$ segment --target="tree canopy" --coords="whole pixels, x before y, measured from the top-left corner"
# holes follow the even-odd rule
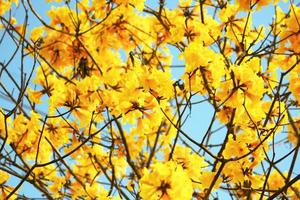
[[[49,0],[44,1],[16,0],[0,0],[0,199],[28,198],[39,195],[48,199],[143,199],[147,200],[232,199],[300,199],[300,170],[299,166],[300,126],[300,63],[300,4],[292,0],[283,2],[278,0],[179,0],[174,7],[165,6],[172,1],[162,0],[151,1],[139,0]],[[262,9],[267,8],[273,17],[266,25],[252,19]],[[198,128],[197,133],[190,133],[187,123]],[[206,127],[198,126],[205,119],[209,122]],[[180,71],[180,78],[173,78],[176,70]],[[208,109],[194,110],[200,105]],[[174,58],[182,60],[180,64],[174,62]],[[24,185],[32,189],[22,189]]]

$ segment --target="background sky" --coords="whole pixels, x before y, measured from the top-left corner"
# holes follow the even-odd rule
[[[213,112],[211,105],[206,102],[206,103],[197,104],[192,107],[192,111],[186,123],[183,128],[184,131],[188,133],[194,138],[199,141],[202,137],[210,122]],[[253,20],[254,26],[258,27],[260,25],[268,26],[272,20],[274,13],[274,6],[268,6],[260,10],[253,15]],[[33,0],[32,3],[42,18],[47,21],[50,19],[46,16],[46,12],[51,8],[51,4],[46,4],[44,0]],[[4,39],[4,43],[0,47],[1,56],[0,57],[0,62],[6,61],[16,48]],[[21,189],[21,193],[23,192],[28,197],[36,198],[41,197],[38,191],[36,191],[29,183],[25,183]],[[12,73],[14,77],[20,77],[20,59],[14,59],[7,69]],[[18,95],[17,89],[8,76],[4,73],[1,77],[0,81],[6,85],[8,90],[12,90],[14,87],[14,96]],[[185,63],[178,58],[179,54],[178,50],[173,47],[169,47],[173,56],[173,65],[182,65]],[[29,24],[28,29],[30,30],[35,27],[41,25],[37,19],[29,11]],[[213,135],[213,141],[216,143],[223,141],[225,129],[222,130]],[[173,68],[172,71],[173,79],[178,80],[183,73],[184,68]],[[288,144],[281,144],[277,146],[277,158],[283,155]],[[18,9],[20,11],[12,14],[18,19],[18,22],[22,22],[24,18],[25,13],[21,12],[24,9]],[[7,108],[12,108],[13,104],[11,104],[2,97],[0,100],[0,107]],[[173,8],[177,6],[177,0],[166,0],[166,6],[169,8]],[[146,0],[146,4],[153,8],[158,5],[157,0]],[[279,167],[283,169],[288,167],[287,163],[291,160],[291,157],[285,161],[279,164]],[[25,65],[28,66],[27,70],[30,70],[32,66],[32,61],[29,57],[25,62]],[[289,3],[281,3],[279,5],[285,12],[288,8]],[[9,180],[14,186],[20,181],[16,177]],[[294,170],[294,171],[299,173],[300,169],[300,161],[298,157],[298,164]],[[286,137],[285,133],[279,133],[276,140]],[[218,128],[222,125],[215,123],[213,130]],[[201,96],[193,99],[193,101],[197,101],[203,99]],[[225,199],[230,198],[224,194],[221,199]],[[40,109],[45,110],[45,107]]]

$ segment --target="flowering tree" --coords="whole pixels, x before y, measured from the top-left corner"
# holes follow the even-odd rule
[[[300,199],[299,147],[300,127],[299,115],[300,85],[300,5],[292,1],[286,3],[270,0],[237,0],[233,1],[219,0],[180,0],[175,8],[168,8],[164,0],[150,4],[142,0],[51,0],[34,2],[29,0],[0,0],[0,78],[0,199],[31,197],[38,194],[48,199],[136,199],[155,200],[224,199],[228,198],[235,199]],[[206,104],[213,114],[207,128],[199,127],[197,134],[188,132],[185,124],[191,120],[196,125],[210,114],[201,113],[202,118],[197,119],[189,117],[197,105]],[[256,26],[252,21],[257,12],[268,5],[274,17],[267,25]],[[174,79],[171,72],[175,67],[183,70],[180,79]],[[172,55],[180,57],[184,64],[172,66]],[[37,2],[52,5],[47,14],[38,6]],[[32,190],[22,190],[23,184],[29,184]],[[287,5],[287,10],[281,9],[280,5]]]

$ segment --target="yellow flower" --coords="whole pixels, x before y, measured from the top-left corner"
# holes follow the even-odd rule
[[[285,178],[281,176],[279,172],[276,170],[274,170],[270,175],[268,179],[268,185],[271,191],[272,190],[277,190],[281,188],[285,185],[285,180],[284,180]]]
[[[290,79],[290,81],[289,88],[292,93],[296,99],[297,100],[299,101],[300,99],[300,79],[299,77],[295,77],[299,75],[298,74],[295,76],[292,76]]]
[[[294,119],[292,120],[294,120],[294,124],[290,124],[288,127],[288,139],[295,147],[299,143],[300,133],[299,135],[299,130],[300,126],[299,117]],[[295,132],[295,128],[294,130],[293,126],[296,127],[297,130]]]
[[[6,13],[11,7],[12,5],[12,1],[6,0],[0,0],[0,15],[2,15]],[[17,6],[18,4],[18,0],[13,0],[13,1]]]
[[[212,183],[212,181],[216,175],[216,172],[204,171],[200,178],[200,181],[203,189],[207,188],[206,189],[210,187]],[[213,189],[217,189],[221,183],[222,181],[222,180],[219,176],[216,182],[213,187]]]
[[[47,0],[47,3],[53,2],[57,2],[58,3],[62,1],[60,0]]]
[[[179,165],[172,161],[164,163],[159,163],[152,165],[151,170],[145,170],[143,176],[140,181],[140,194],[143,199],[152,200],[156,200],[160,199],[165,200],[180,200],[191,199],[193,192],[192,183],[187,174],[183,169],[181,165]]]
[[[33,89],[30,88],[27,90],[28,94],[29,100],[33,103],[39,104],[42,103],[41,98],[43,94],[42,92],[33,90]]]
[[[257,3],[257,8],[260,9],[260,8],[269,4],[273,1],[271,0],[261,0],[257,1],[247,0],[237,0],[238,4],[239,4],[241,9],[246,10],[250,10],[252,6],[256,5]],[[272,2],[276,3],[276,1],[274,1]]]
[[[39,38],[41,38],[44,32],[44,28],[42,27],[37,27],[33,29],[32,28],[30,39],[34,42],[38,41]]]
[[[204,160],[204,158],[196,154],[191,152],[191,149],[186,147],[180,146],[176,146],[172,159],[182,166],[185,171],[186,171],[188,175],[192,180],[197,181],[199,180],[200,173],[203,169],[205,167],[208,165]]]
[[[4,184],[9,178],[9,175],[5,172],[1,170],[0,171],[0,185]]]

